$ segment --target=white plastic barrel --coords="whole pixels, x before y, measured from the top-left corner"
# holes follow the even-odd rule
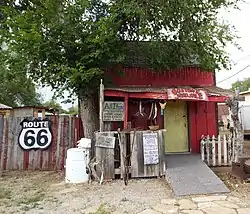
[[[84,183],[88,181],[88,174],[86,173],[86,169],[89,159],[89,150],[85,148],[72,148],[67,150],[66,166],[65,181],[67,183]]]

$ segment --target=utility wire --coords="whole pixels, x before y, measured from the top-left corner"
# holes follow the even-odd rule
[[[243,71],[247,68],[250,67],[250,65],[247,65],[247,66],[237,72],[231,76],[230,76],[225,79],[218,82],[216,83],[218,84],[227,80],[237,75]]]

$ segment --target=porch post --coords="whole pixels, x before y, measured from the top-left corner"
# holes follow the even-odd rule
[[[127,129],[128,117],[128,93],[126,93],[124,97],[124,129]]]

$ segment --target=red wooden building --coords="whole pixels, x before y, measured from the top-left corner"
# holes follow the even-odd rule
[[[154,72],[149,69],[133,66],[123,68],[124,75],[119,75],[114,72],[107,73],[113,82],[113,87],[105,87],[104,95],[105,95],[104,101],[120,101],[124,102],[124,116],[123,121],[111,122],[110,130],[115,130],[119,127],[123,129],[132,128],[137,128],[143,130],[148,130],[150,125],[159,126],[160,129],[165,129],[165,153],[198,153],[200,150],[200,139],[202,135],[218,135],[217,102],[224,102],[228,96],[233,95],[230,91],[219,88],[215,86],[215,76],[214,72],[207,72],[201,69],[197,66],[186,67],[174,70],[167,70],[163,72]]]

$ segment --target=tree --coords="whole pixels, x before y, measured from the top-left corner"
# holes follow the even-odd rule
[[[40,105],[42,100],[42,98],[40,94],[36,92],[36,88],[34,84],[30,78],[28,78],[26,73],[21,69],[14,69],[13,64],[9,65],[5,65],[4,57],[0,55],[0,92],[1,90],[0,97],[0,103],[2,103],[13,107],[22,105],[31,106]]]
[[[50,108],[52,111],[53,112],[55,112],[59,114],[64,113],[66,112],[58,102],[57,103],[55,99],[52,99],[48,101],[47,100],[44,104],[43,102],[43,106]]]
[[[104,78],[104,70],[110,67],[114,67],[118,64],[122,64],[126,58],[127,48],[127,40],[136,42],[150,40],[150,47],[144,47],[149,59],[149,66],[156,68],[168,68],[180,66],[184,63],[191,63],[190,58],[196,57],[201,66],[211,70],[222,67],[226,68],[230,65],[228,56],[224,49],[226,42],[234,43],[234,35],[231,26],[219,21],[217,16],[220,9],[235,6],[239,0],[178,0],[172,1],[152,0],[112,0],[108,1],[100,0],[37,0],[25,0],[13,1],[9,0],[2,8],[2,18],[1,27],[2,31],[0,39],[8,45],[8,49],[19,54],[19,61],[32,79],[51,86],[59,92],[68,89],[79,96],[81,116],[83,123],[85,137],[93,138],[93,134],[98,128],[98,120],[96,96],[100,78]]]
[[[233,90],[238,89],[241,91],[239,92],[248,91],[250,88],[250,78],[245,78],[244,80],[240,81],[239,80],[234,83],[233,82],[231,89]]]

